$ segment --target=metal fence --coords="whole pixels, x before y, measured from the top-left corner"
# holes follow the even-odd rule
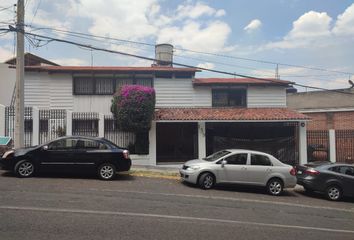
[[[97,137],[98,135],[98,130],[99,114],[94,112],[74,112],[72,115],[72,135],[77,135],[88,136]]]
[[[51,140],[66,135],[66,110],[58,109],[48,109],[44,110],[39,110],[39,142],[40,144]]]
[[[125,132],[118,129],[116,122],[113,117],[114,116],[109,115],[105,115],[104,120],[104,137],[109,140],[121,147],[127,148],[135,143],[135,133],[129,132]]]
[[[336,141],[336,161],[339,162],[354,163],[354,130],[337,130],[335,131]]]
[[[307,132],[307,154],[308,160],[309,162],[314,161],[329,161],[329,134],[328,130],[310,130],[308,131]]]
[[[24,118],[24,144],[26,147],[32,145],[33,123],[32,112],[32,108],[30,107],[25,107]],[[15,108],[13,107],[6,107],[5,110],[5,135],[10,137],[14,140],[15,136],[14,132],[15,128]]]

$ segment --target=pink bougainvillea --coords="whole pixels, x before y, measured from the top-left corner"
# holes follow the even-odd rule
[[[112,103],[111,110],[115,117],[120,128],[125,131],[141,132],[148,131],[150,128],[155,106],[155,91],[153,88],[144,86],[136,85],[125,85],[115,94]]]

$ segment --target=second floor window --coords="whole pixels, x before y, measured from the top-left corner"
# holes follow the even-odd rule
[[[247,107],[246,98],[247,100],[247,93],[246,89],[213,89],[212,92],[212,103],[213,107]]]
[[[107,78],[101,77],[73,77],[73,91],[74,95],[111,95],[115,93],[121,86],[126,85],[130,85],[134,84],[147,86],[152,87],[153,79],[144,77],[144,78],[137,77],[135,78],[113,78],[105,77]]]

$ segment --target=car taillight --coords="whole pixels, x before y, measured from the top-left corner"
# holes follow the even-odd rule
[[[320,172],[314,169],[307,169],[309,170],[305,170],[304,173],[310,175],[316,175],[320,174]]]
[[[128,150],[124,150],[123,152],[123,156],[125,159],[129,159],[129,151]]]
[[[290,170],[290,174],[294,176],[296,175],[296,170],[297,169],[293,168]]]

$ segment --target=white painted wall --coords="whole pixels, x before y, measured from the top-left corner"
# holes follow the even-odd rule
[[[1,63],[0,64],[0,104],[1,104],[5,106],[9,106],[11,102],[12,95],[14,88],[16,80],[16,70],[13,68],[9,68],[7,64]]]
[[[25,106],[31,107],[46,108],[50,108],[50,81],[48,73],[42,72],[25,72],[25,76],[24,83],[25,87],[24,91],[25,95]]]
[[[72,79],[71,75],[67,74],[51,74],[50,76],[49,74],[50,81],[49,86],[50,84],[50,108],[53,109],[65,109],[71,111],[72,111],[74,107],[74,103],[73,88]]]
[[[193,88],[192,79],[166,79],[158,78],[154,80],[154,86],[156,93],[156,107],[211,107],[211,92],[210,88],[204,87]]]
[[[86,95],[75,95],[74,98],[74,106],[73,111],[76,112],[98,112],[106,114],[111,114],[110,108],[111,104],[111,99],[112,101],[113,96],[107,96],[101,95],[103,96],[97,95],[90,95],[92,96]]]
[[[247,95],[247,102],[248,108],[257,108],[278,107],[286,107],[286,89],[283,87],[269,86],[265,87],[261,86],[251,86],[248,88]]]
[[[25,106],[35,106],[39,108],[48,108],[65,109],[76,112],[100,112],[106,114],[111,114],[110,109],[112,96],[89,95],[73,95],[72,75],[68,74],[50,74],[43,72],[26,72],[25,79]],[[154,80],[154,86],[156,93],[156,107],[212,107],[212,94],[211,87],[193,87],[192,79],[168,79],[158,78]],[[284,87],[271,87],[249,86],[247,94],[247,103],[249,108],[261,107],[286,107],[286,91]],[[12,96],[12,90],[8,90],[4,92],[11,92]],[[2,87],[0,91],[4,91]]]
[[[72,110],[73,108],[72,81],[71,74],[49,74],[45,72],[25,72],[25,105],[35,107],[41,108],[60,109]]]

